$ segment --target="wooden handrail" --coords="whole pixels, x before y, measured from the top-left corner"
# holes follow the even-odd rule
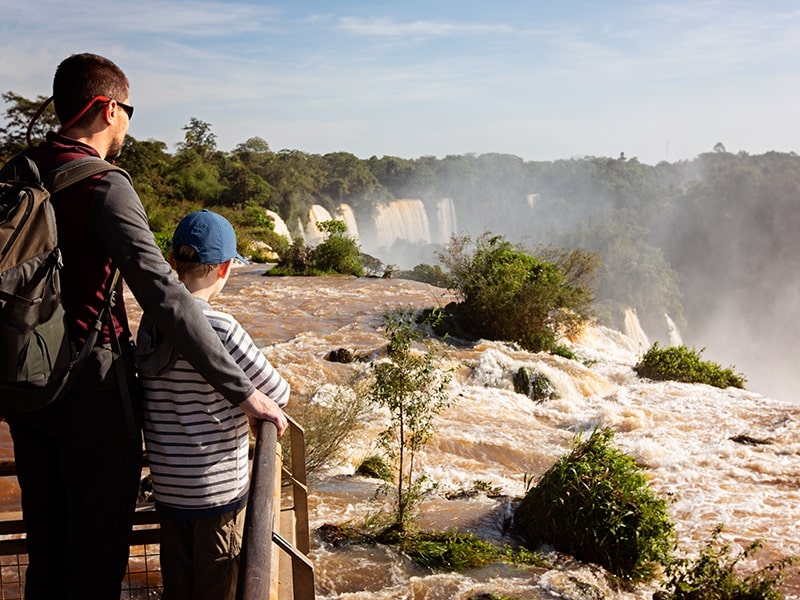
[[[260,422],[256,434],[256,443],[253,461],[236,600],[273,600],[279,592],[278,554],[273,552],[274,547],[287,554],[291,561],[291,585],[284,589],[282,581],[279,595],[297,600],[313,600],[315,596],[313,566],[308,557],[310,543],[308,521],[308,494],[305,463],[305,442],[303,428],[289,417],[291,470],[282,468],[275,424],[267,421]],[[160,543],[160,534],[157,516],[152,504],[140,505],[134,517],[133,545]],[[22,537],[0,540],[0,554],[25,554],[25,529],[19,512],[0,515],[0,532],[6,536],[16,534]],[[282,472],[292,485],[292,507],[287,509],[294,512],[293,528],[286,527],[295,545],[281,536],[279,523],[281,480]],[[0,461],[0,476],[14,476],[16,471],[14,461]]]
[[[308,522],[308,494],[305,459],[306,455],[304,432],[303,428],[290,417],[286,416],[290,426],[291,462],[292,468],[291,473],[287,473],[293,488],[292,492],[295,514],[297,515],[295,535],[297,550],[308,556],[310,549],[310,534]]]
[[[272,580],[272,533],[274,529],[274,496],[276,479],[277,428],[271,421],[261,421],[258,427],[248,503],[245,520],[245,527],[236,600],[269,600]]]

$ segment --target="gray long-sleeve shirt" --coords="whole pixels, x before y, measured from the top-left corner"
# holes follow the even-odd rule
[[[83,181],[55,195],[53,200],[64,263],[61,275],[64,300],[71,340],[78,346],[101,306],[112,264],[119,268],[123,278],[145,313],[182,356],[217,390],[230,402],[238,404],[252,394],[255,388],[224,347],[190,294],[175,276],[155,243],[143,206],[131,183],[120,172],[111,172]],[[35,159],[41,171],[45,173],[73,159],[98,154],[92,147],[66,137],[49,134],[47,141],[36,148]],[[130,335],[121,294],[114,323],[122,338],[129,339]],[[92,380],[91,369],[101,370],[110,368],[101,358],[98,364],[87,364],[82,380]],[[101,381],[106,374],[100,373],[93,377]],[[100,339],[109,339],[106,330]]]

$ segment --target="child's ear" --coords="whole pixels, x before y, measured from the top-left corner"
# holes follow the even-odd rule
[[[174,253],[171,249],[170,251],[169,256],[169,262],[172,267],[175,268],[175,264]]]
[[[233,259],[229,259],[229,260],[221,264],[218,273],[219,278],[223,278],[227,276],[231,268],[232,262],[233,264]]]

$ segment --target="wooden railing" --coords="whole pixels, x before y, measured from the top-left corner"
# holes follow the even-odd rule
[[[313,567],[307,556],[309,551],[308,507],[305,465],[305,445],[302,427],[289,418],[291,470],[283,468],[276,427],[270,422],[259,423],[245,524],[244,543],[237,596],[237,600],[270,600],[289,598],[297,600],[312,600],[314,596],[314,580]],[[280,508],[282,472],[292,485],[292,506],[288,508],[291,518],[284,519]],[[283,551],[291,562],[291,570],[281,569],[280,560],[272,550],[276,547]],[[291,586],[279,576],[291,577]]]
[[[310,544],[309,533],[304,431],[297,423],[289,418],[290,468],[284,468],[275,425],[269,422],[260,423],[257,433],[246,519],[237,600],[314,600],[314,568],[308,557]],[[24,573],[27,562],[24,524],[19,511],[0,513],[0,598],[23,598]],[[160,540],[157,516],[152,503],[138,505],[134,520],[131,547],[145,547],[157,545]],[[128,583],[127,594],[156,592],[161,589],[159,569],[151,569],[145,558],[144,583],[133,587]],[[0,461],[0,476],[16,476],[14,461]],[[282,483],[285,479],[291,487],[290,494],[282,494]],[[290,504],[282,508],[283,496],[290,496]],[[13,565],[3,561],[4,557],[15,558]],[[13,566],[13,573],[9,578],[3,575]]]

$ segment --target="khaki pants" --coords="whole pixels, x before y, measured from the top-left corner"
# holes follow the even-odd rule
[[[164,586],[162,600],[235,600],[244,525],[245,507],[237,511],[221,515],[189,520],[179,520],[161,516],[161,567]]]

